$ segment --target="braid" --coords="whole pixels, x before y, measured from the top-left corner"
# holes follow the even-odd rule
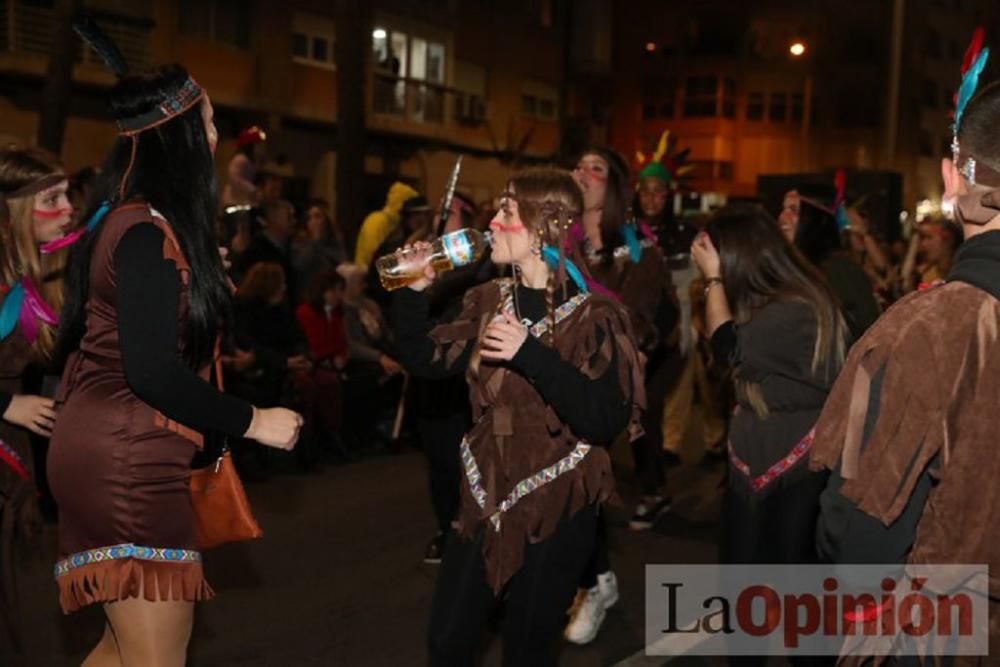
[[[555,282],[556,279],[554,273],[550,271],[548,276],[546,288],[546,304],[547,314],[549,318],[550,324],[548,335],[548,342],[551,346],[555,346],[556,322],[554,302]]]

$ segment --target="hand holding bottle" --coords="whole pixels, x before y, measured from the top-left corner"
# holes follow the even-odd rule
[[[413,244],[409,244],[396,251],[395,255],[400,258],[406,257],[407,261],[415,266],[424,265],[421,273],[421,277],[406,286],[417,292],[422,292],[433,283],[437,274],[433,265],[429,260],[433,251],[431,243],[419,241]]]

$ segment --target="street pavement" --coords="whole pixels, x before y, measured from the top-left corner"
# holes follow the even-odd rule
[[[266,536],[259,541],[222,547],[206,555],[206,573],[219,597],[198,607],[189,663],[192,667],[243,666],[266,667],[302,666],[404,667],[426,665],[425,633],[437,567],[422,563],[423,550],[435,527],[428,495],[425,462],[421,454],[415,451],[326,468],[321,474],[281,473],[264,482],[248,484],[248,492]],[[625,525],[637,492],[629,454],[621,450],[614,455],[625,506],[609,510],[612,565],[619,579],[621,600],[609,613],[598,639],[587,647],[565,646],[557,664],[567,667],[646,666],[666,664],[666,658],[644,658],[644,565],[655,563],[705,563],[715,561],[722,462],[695,462],[696,452],[684,456],[693,460],[669,471],[669,482],[676,503],[652,531],[633,533]],[[66,618],[58,612],[56,589],[51,577],[56,529],[49,526],[20,578],[24,650],[17,656],[5,642],[0,647],[0,667],[79,665],[101,634],[103,619],[99,608],[89,608]],[[483,667],[500,667],[502,647],[496,635],[485,638]],[[669,665],[717,665],[717,660],[677,658]]]

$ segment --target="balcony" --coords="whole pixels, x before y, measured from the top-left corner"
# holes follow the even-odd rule
[[[4,66],[39,74],[44,73],[46,61],[52,50],[52,42],[55,31],[55,13],[50,3],[15,0],[0,0],[0,62],[4,61],[4,56],[14,56],[14,61],[6,60]],[[118,46],[130,67],[134,69],[142,69],[148,67],[151,61],[150,48],[150,33],[154,25],[152,19],[95,9],[91,13],[100,27]],[[77,40],[75,63],[92,67],[103,68],[103,64],[93,51]]]
[[[487,118],[487,105],[482,97],[424,80],[401,77],[383,73],[375,73],[373,83],[372,112],[377,115],[424,124],[440,126],[452,124],[474,127],[481,125]]]

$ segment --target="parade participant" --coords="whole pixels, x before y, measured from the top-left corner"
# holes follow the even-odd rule
[[[716,358],[732,363],[738,405],[731,422],[728,449],[730,465],[723,508],[722,562],[737,564],[809,563],[815,560],[813,535],[818,512],[818,498],[827,476],[809,471],[806,463],[814,425],[845,354],[845,326],[834,297],[816,269],[785,241],[772,217],[757,207],[731,207],[719,211],[692,245],[692,257],[706,280],[707,322]]]
[[[622,158],[612,150],[598,148],[584,152],[573,173],[583,193],[584,207],[578,238],[590,272],[599,287],[627,306],[640,348],[646,359],[644,375],[648,407],[643,416],[644,435],[632,444],[636,472],[641,482],[643,496],[628,523],[633,530],[647,530],[670,506],[670,500],[664,491],[665,479],[662,462],[662,412],[667,390],[680,369],[678,363],[670,363],[668,350],[678,319],[678,308],[670,274],[653,233],[629,218],[628,203],[630,197],[627,166]],[[608,608],[614,605],[618,598],[617,583],[607,551],[606,528],[602,520],[594,558],[586,574],[566,632],[567,639],[578,644],[588,643],[596,637]]]
[[[446,547],[452,523],[457,516],[461,478],[459,447],[463,436],[472,425],[468,389],[462,376],[436,379],[411,378],[413,404],[422,449],[427,457],[430,494],[438,529],[425,548],[424,562],[432,564],[439,563]],[[495,277],[495,267],[485,253],[480,260],[471,265],[458,268],[439,277],[426,292],[429,303],[429,315],[432,320],[451,320],[460,313],[465,292]],[[444,234],[474,227],[478,211],[471,199],[460,192],[455,192],[442,230]]]
[[[976,51],[982,40],[981,28],[966,55],[963,82],[957,97],[953,157],[942,161],[945,200],[950,202],[965,236],[945,284],[904,296],[854,347],[818,421],[811,467],[832,471],[830,483],[823,495],[818,541],[822,553],[837,563],[984,564],[989,568],[989,656],[957,656],[948,664],[963,665],[990,664],[1000,652],[1000,610],[996,572],[1000,569],[1000,544],[994,539],[1000,506],[996,485],[1000,460],[995,453],[998,413],[995,406],[1000,368],[995,331],[1000,317],[1000,146],[996,139],[1000,120],[1000,83],[994,82],[974,93],[989,50]],[[873,664],[871,656],[856,654],[845,664]]]
[[[228,179],[222,195],[222,202],[225,207],[242,205],[257,206],[262,198],[255,183],[258,170],[264,162],[266,134],[259,126],[250,126],[240,132],[236,141],[236,153],[230,161],[227,170]]]
[[[389,188],[385,205],[381,210],[370,213],[363,222],[359,231],[355,253],[354,262],[366,272],[374,259],[378,250],[383,244],[396,230],[401,222],[401,209],[408,200],[418,196],[417,191],[407,184],[397,181]]]
[[[229,293],[215,239],[215,184],[212,157],[217,140],[212,106],[206,93],[179,64],[131,75],[115,46],[91,24],[79,28],[119,78],[109,97],[119,131],[92,208],[109,213],[74,246],[68,269],[64,315],[60,324],[59,349],[69,353],[59,392],[48,469],[51,485],[60,509],[59,558],[55,571],[64,613],[101,602],[107,621],[104,634],[85,665],[183,665],[192,626],[194,602],[214,595],[204,577],[196,537],[189,480],[191,460],[202,439],[199,431],[216,430],[230,436],[245,436],[284,450],[293,447],[302,421],[298,414],[282,409],[261,410],[217,390],[207,379],[229,308]]]
[[[63,236],[72,224],[73,210],[67,197],[68,178],[57,158],[39,149],[27,148],[11,148],[0,151],[0,417],[0,537],[0,618],[16,646],[19,642],[14,601],[16,544],[24,541],[38,524],[35,473],[28,432],[49,436],[55,416],[52,399],[26,393],[23,380],[28,365],[48,366],[53,354],[57,316],[62,304],[62,271],[65,253],[40,254],[40,247]]]
[[[861,267],[851,259],[842,242],[842,230],[837,220],[834,189],[826,186],[806,184],[786,192],[778,220],[782,234],[802,252],[806,259],[819,269],[835,294],[849,328],[852,339],[856,339],[873,324],[881,312],[875,296],[875,287]]]
[[[638,171],[637,204],[641,215],[640,222],[647,224],[656,235],[660,248],[668,260],[672,273],[683,267],[690,267],[690,246],[697,232],[694,226],[674,217],[673,196],[688,189],[687,180],[694,166],[686,162],[690,149],[677,150],[677,139],[667,130],[661,135],[656,150],[649,156],[637,151]]]
[[[455,539],[445,552],[434,597],[430,630],[431,665],[472,665],[487,618],[501,596],[505,596],[504,665],[523,667],[554,664],[551,650],[593,546],[598,510],[615,492],[608,452],[597,444],[610,442],[630,426],[633,434],[639,430],[638,417],[644,398],[637,350],[627,312],[616,302],[588,291],[578,253],[565,243],[568,227],[584,208],[579,189],[568,172],[536,167],[513,176],[493,223],[492,261],[513,267],[516,278],[490,282],[467,291],[461,315],[432,329],[427,315],[428,301],[421,291],[430,284],[433,271],[394,298],[393,320],[403,364],[417,376],[441,376],[466,371],[475,424],[460,446],[464,477]]]
[[[720,382],[708,372],[709,359],[701,351],[708,346],[698,332],[699,307],[701,286],[695,282],[699,273],[690,261],[690,248],[698,229],[696,225],[675,217],[673,209],[673,195],[687,188],[687,179],[692,169],[686,160],[691,149],[677,150],[677,138],[665,130],[651,156],[637,151],[638,171],[637,205],[642,215],[638,223],[647,225],[655,234],[670,271],[678,302],[679,322],[674,339],[670,341],[665,364],[671,369],[665,374],[671,379],[661,416],[649,411],[647,420],[650,424],[659,417],[664,462],[669,465],[680,463],[679,450],[691,417],[696,391],[701,396],[704,415],[704,441],[707,452],[716,452],[725,438],[726,421],[721,413],[725,408],[717,400]],[[699,294],[699,299],[692,299],[691,294]]]

